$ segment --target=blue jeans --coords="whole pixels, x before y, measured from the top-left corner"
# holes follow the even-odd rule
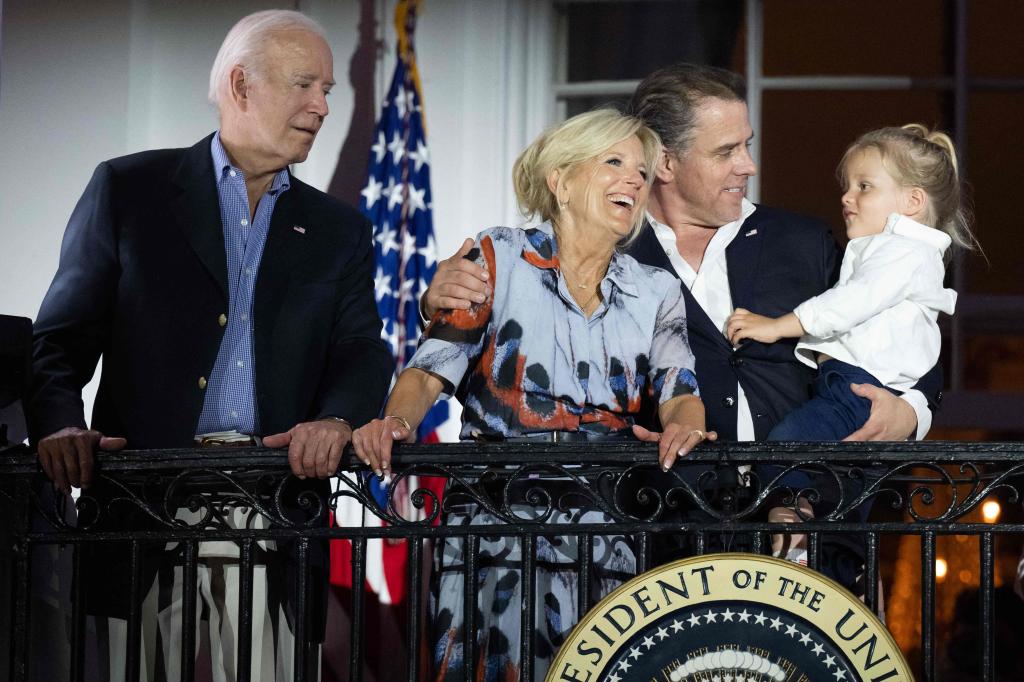
[[[772,429],[768,436],[769,441],[840,441],[863,426],[870,414],[871,402],[854,394],[850,388],[850,383],[867,383],[883,388],[880,381],[861,368],[836,360],[828,360],[820,365],[813,389],[813,397],[806,403],[792,411]]]
[[[769,441],[839,441],[863,426],[870,414],[871,401],[856,395],[850,389],[850,383],[863,383],[884,387],[875,377],[861,368],[836,360],[828,360],[820,365],[811,400],[791,412],[771,430],[768,436]],[[861,539],[854,536],[826,536],[822,537],[821,563],[819,570],[857,594],[863,594],[863,586],[857,584],[858,575],[863,572],[863,559],[865,552]],[[794,470],[782,478],[780,483],[795,491],[805,488],[819,488],[815,483],[824,483],[823,499],[818,503],[829,509],[837,500],[830,499],[839,493],[823,478],[816,482],[810,474]],[[867,520],[872,505],[869,500],[854,510],[846,519],[863,522]],[[782,467],[767,465],[756,468],[765,483],[781,472]],[[844,478],[842,482],[846,495],[857,495],[862,487]],[[864,472],[867,482],[881,474],[869,467]]]

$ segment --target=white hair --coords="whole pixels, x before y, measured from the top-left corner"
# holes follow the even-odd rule
[[[314,20],[299,12],[288,10],[265,10],[248,15],[237,22],[227,34],[213,63],[210,74],[208,98],[211,103],[219,106],[222,94],[227,91],[230,70],[240,64],[249,78],[258,79],[264,75],[264,59],[269,40],[274,33],[300,30],[307,31],[326,39],[323,28]]]

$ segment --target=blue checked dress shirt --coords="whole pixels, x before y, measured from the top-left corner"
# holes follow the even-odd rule
[[[255,402],[252,343],[253,329],[253,294],[268,230],[277,198],[290,187],[288,172],[283,169],[275,175],[269,189],[261,198],[254,219],[249,223],[250,210],[243,171],[232,166],[220,141],[219,132],[212,138],[211,149],[216,181],[227,262],[229,290],[229,307],[225,332],[214,367],[207,384],[203,408],[197,428],[197,434],[234,430],[246,434],[256,434],[259,428]]]

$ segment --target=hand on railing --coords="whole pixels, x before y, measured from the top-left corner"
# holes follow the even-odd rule
[[[76,427],[66,427],[40,440],[37,448],[40,464],[48,478],[52,481],[56,487],[66,493],[70,493],[72,487],[88,488],[92,481],[94,454],[95,450],[121,450],[127,445],[126,439],[119,437],[109,437],[95,430],[87,430]]]

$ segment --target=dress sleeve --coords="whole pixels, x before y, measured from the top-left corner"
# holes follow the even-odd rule
[[[484,347],[493,307],[493,294],[482,303],[474,304],[467,310],[442,309],[437,311],[424,332],[420,345],[407,366],[428,372],[440,378],[445,384],[443,397],[448,397],[460,383],[469,368],[480,356]],[[484,233],[476,239],[478,245],[465,256],[486,269],[492,282],[496,282],[495,251],[493,239]]]
[[[699,395],[696,377],[694,373],[694,357],[688,342],[686,311],[685,301],[678,283],[673,281],[666,296],[661,302],[656,320],[650,355],[650,365],[648,373],[652,395],[658,405],[679,396],[688,395]]]

